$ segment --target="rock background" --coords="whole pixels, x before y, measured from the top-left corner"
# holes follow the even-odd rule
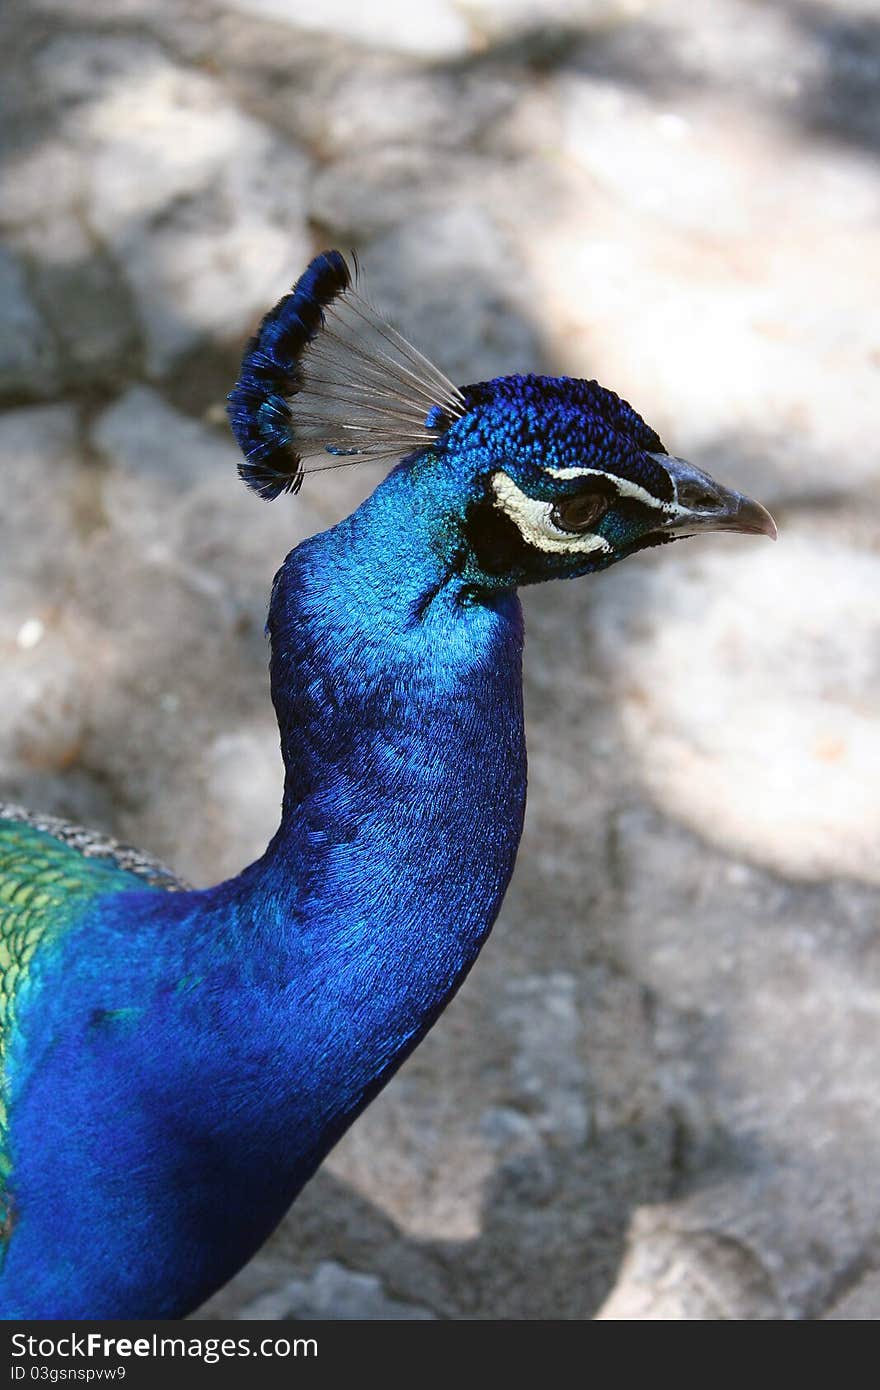
[[[780,544],[711,536],[580,583],[526,594],[530,805],[517,874],[495,933],[460,996],[391,1086],[337,1148],[264,1252],[204,1310],[204,1316],[753,1319],[880,1318],[880,723],[880,528],[878,522],[880,27],[872,0],[721,0],[701,8],[676,0],[380,0],[368,6],[346,0],[7,0],[0,17],[8,96],[0,190],[0,477],[0,787],[6,796],[139,842],[199,884],[240,869],[273,832],[281,784],[261,633],[271,573],[292,544],[347,512],[376,482],[370,468],[325,474],[298,499],[262,507],[240,487],[222,409],[245,334],[320,247],[358,247],[374,295],[458,381],[524,368],[597,376],[634,401],[673,450],[762,498],[780,521]]]

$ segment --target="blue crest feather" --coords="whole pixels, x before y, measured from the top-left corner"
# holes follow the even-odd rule
[[[316,455],[335,460],[324,467],[342,466],[363,457],[394,459],[431,446],[444,429],[464,412],[461,392],[360,294],[345,258],[335,249],[316,256],[290,292],[265,317],[244,355],[239,381],[229,397],[230,425],[244,456],[238,469],[247,486],[267,500],[300,487],[305,472],[304,459]]]
[[[228,412],[232,430],[244,456],[238,470],[246,485],[269,501],[286,491],[298,492],[302,479],[302,457],[294,446],[289,398],[297,391],[299,363],[305,348],[322,327],[324,308],[352,282],[348,266],[340,252],[330,251],[315,258],[293,287],[264,317],[257,332],[246,347],[239,379],[229,398]]]

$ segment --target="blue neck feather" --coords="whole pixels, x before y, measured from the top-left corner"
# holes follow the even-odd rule
[[[512,871],[522,827],[526,780],[521,695],[522,613],[512,592],[477,603],[462,594],[452,561],[456,537],[443,529],[456,478],[411,466],[397,469],[353,516],[294,550],[277,576],[270,612],[272,689],[287,772],[281,826],[263,857],[236,878],[204,892],[122,894],[99,901],[75,931],[34,999],[39,1034],[59,1041],[16,1102],[21,1159],[17,1174],[23,1207],[47,1170],[61,1191],[87,1161],[101,1174],[75,1211],[43,1192],[43,1209],[58,1228],[58,1248],[78,1251],[75,1269],[47,1271],[45,1289],[34,1288],[34,1256],[41,1234],[23,1219],[6,1261],[9,1287],[23,1287],[54,1316],[181,1315],[225,1281],[261,1243],[330,1147],[421,1038],[463,980],[494,921]],[[101,1269],[130,1268],[126,1292],[100,1293]],[[39,1171],[27,1169],[27,1153],[41,1154]],[[59,1088],[70,1104],[59,1114]]]

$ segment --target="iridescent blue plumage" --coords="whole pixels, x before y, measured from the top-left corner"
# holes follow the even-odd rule
[[[459,987],[491,929],[512,872],[522,827],[526,785],[521,678],[522,625],[517,584],[587,573],[688,529],[772,530],[765,511],[664,452],[658,438],[624,401],[593,383],[522,375],[457,389],[359,297],[337,252],[326,254],[267,318],[247,351],[229,413],[245,455],[244,480],[265,498],[298,486],[308,461],[392,456],[402,460],[355,514],[290,553],[275,579],[269,610],[272,694],[280,729],[285,782],[280,828],[263,856],[235,878],[205,891],[160,892],[64,846],[57,850],[71,885],[62,912],[53,850],[17,848],[6,882],[0,848],[0,981],[10,1001],[1,1057],[8,1122],[2,1174],[0,1312],[4,1317],[182,1316],[231,1276],[264,1240],[333,1143],[400,1065]],[[42,897],[28,883],[41,873],[54,888]],[[16,942],[32,941],[22,968]]]
[[[229,399],[229,421],[243,455],[238,471],[247,484],[269,501],[284,491],[296,492],[301,484],[300,460],[293,447],[292,423],[289,399],[297,389],[300,362],[304,350],[321,328],[323,307],[350,284],[350,273],[343,257],[334,250],[314,259],[290,294],[286,295],[266,314],[244,354],[240,378]]]
[[[528,374],[507,376],[461,388],[467,412],[448,432],[449,448],[481,446],[499,457],[508,453],[520,460],[558,467],[589,463],[642,483],[660,498],[671,499],[672,491],[666,471],[650,455],[666,453],[658,435],[626,401],[595,381]]]

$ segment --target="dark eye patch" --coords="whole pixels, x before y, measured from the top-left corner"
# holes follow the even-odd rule
[[[465,517],[465,535],[479,569],[489,576],[509,575],[519,582],[543,578],[546,559],[525,541],[515,523],[487,498],[470,504]]]
[[[615,511],[622,520],[634,523],[650,523],[658,520],[658,512],[662,516],[661,506],[654,507],[637,498],[627,497],[620,497],[615,506]]]

